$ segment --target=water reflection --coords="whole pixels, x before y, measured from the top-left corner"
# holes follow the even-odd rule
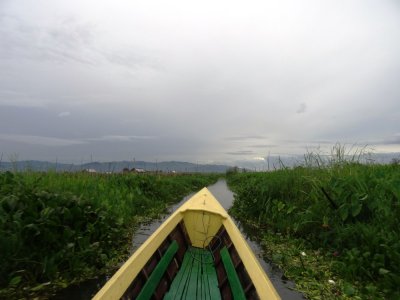
[[[144,224],[142,224],[138,230],[133,234],[132,241],[132,253],[145,242],[152,233],[156,231],[165,220],[178,208],[196,193],[191,193],[183,198],[181,201],[169,207],[167,213],[158,219],[154,220],[153,219],[150,223]]]

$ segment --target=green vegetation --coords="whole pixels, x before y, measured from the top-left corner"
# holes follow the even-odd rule
[[[218,175],[177,175],[173,176],[122,174],[110,175],[75,173],[13,173],[7,172],[0,175],[0,298],[32,297],[38,293],[48,292],[91,277],[116,265],[128,252],[132,231],[140,221],[155,217],[164,212],[169,204],[179,201],[188,193],[199,189],[216,181]]]
[[[308,156],[309,166],[284,169],[266,173],[247,173],[229,172],[227,181],[236,194],[231,213],[243,222],[257,229],[256,234],[266,250],[267,256],[278,265],[282,267],[287,277],[295,280],[298,288],[312,299],[383,299],[400,299],[400,231],[398,223],[400,219],[400,164],[385,165],[363,164],[341,160],[332,161],[327,164],[318,158]]]

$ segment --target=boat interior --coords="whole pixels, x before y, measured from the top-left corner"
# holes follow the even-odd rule
[[[164,240],[123,294],[122,299],[259,299],[257,292],[230,237],[222,224],[214,235],[208,237],[202,241],[193,242],[183,220],[182,219]],[[208,220],[203,217],[200,227]]]

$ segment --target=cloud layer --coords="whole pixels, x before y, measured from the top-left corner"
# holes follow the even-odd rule
[[[22,157],[44,159],[57,156],[75,160],[93,153],[101,160],[127,159],[134,154],[138,159],[161,160],[168,159],[198,161],[235,161],[238,157],[252,159],[265,157],[268,153],[283,154],[301,154],[311,147],[328,147],[338,141],[344,143],[372,144],[378,151],[400,151],[398,140],[400,112],[400,56],[400,6],[397,1],[294,1],[205,1],[198,3],[183,1],[101,1],[48,1],[9,0],[0,2],[0,152],[20,153]]]

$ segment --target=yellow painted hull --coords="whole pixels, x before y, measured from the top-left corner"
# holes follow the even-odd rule
[[[124,264],[94,297],[94,299],[119,299],[124,296],[127,290],[132,288],[132,284],[146,266],[153,256],[160,248],[166,240],[171,240],[171,233],[179,224],[183,224],[184,228],[192,247],[201,248],[205,248],[220,235],[222,231],[228,238],[233,247],[239,256],[246,272],[254,287],[255,292],[260,299],[280,299],[274,287],[265,273],[254,254],[244,239],[237,227],[224,209],[207,188],[204,188],[187,201],[172,214]]]

